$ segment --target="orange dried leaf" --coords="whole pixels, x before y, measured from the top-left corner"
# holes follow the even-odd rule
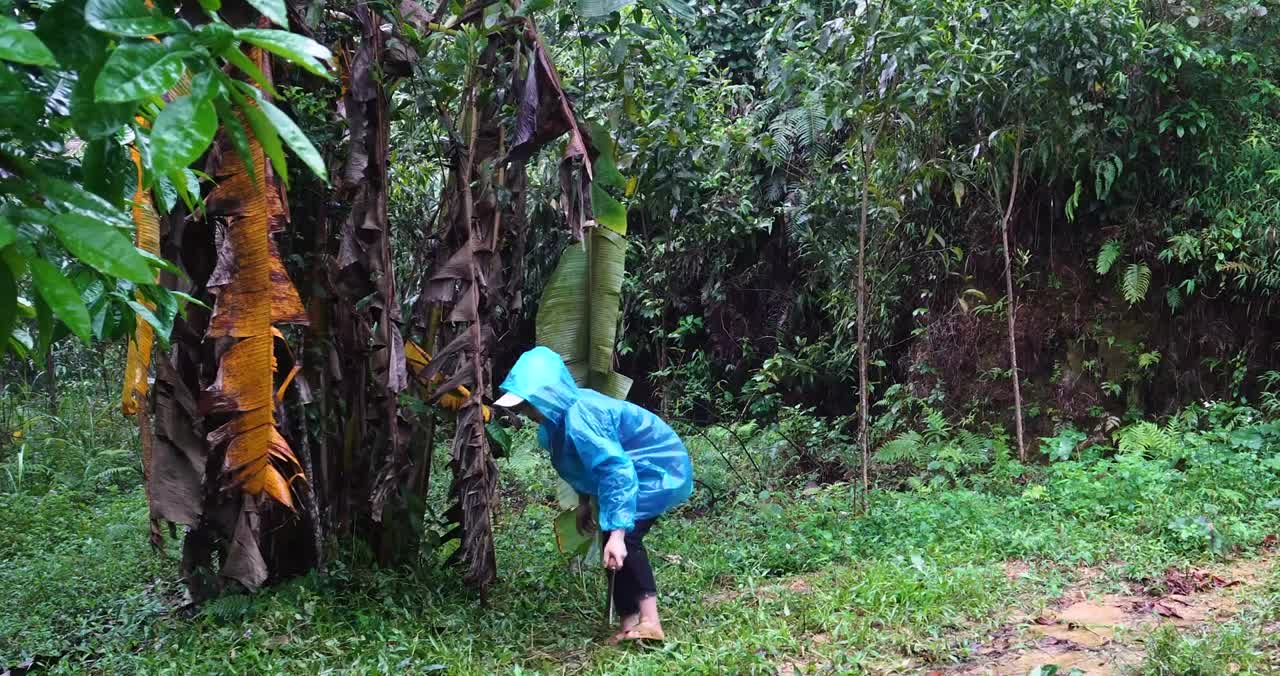
[[[148,389],[148,380],[154,336],[152,327],[140,318],[136,323],[134,338],[128,343],[122,398],[122,412],[128,416],[136,415],[145,400]],[[131,149],[131,156],[136,168],[137,184],[133,200],[132,214],[135,225],[135,245],[151,253],[159,253],[159,221],[151,201],[149,192],[143,189],[143,170],[140,155],[136,149]],[[151,303],[142,298],[140,294],[136,298],[146,306],[151,307]]]
[[[207,202],[208,213],[226,220],[218,263],[208,285],[216,300],[206,337],[240,339],[221,355],[216,379],[210,387],[210,413],[236,413],[229,421],[207,436],[213,446],[226,445],[224,468],[231,476],[231,485],[254,496],[265,494],[286,507],[293,508],[289,477],[301,476],[300,463],[275,425],[274,406],[298,371],[295,365],[278,389],[272,385],[277,366],[274,350],[276,337],[284,343],[284,335],[272,325],[273,321],[305,323],[306,312],[271,240],[271,233],[282,229],[288,218],[284,198],[268,167],[263,149],[255,138],[250,140],[249,159],[253,168],[252,178],[237,155],[226,153],[218,172],[220,180]]]

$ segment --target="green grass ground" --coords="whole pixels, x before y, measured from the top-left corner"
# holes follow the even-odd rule
[[[1210,438],[1190,461],[1092,459],[1060,463],[1045,471],[1002,473],[999,467],[970,481],[905,492],[876,490],[863,511],[860,494],[851,486],[778,485],[765,495],[740,490],[706,512],[704,498],[660,523],[649,538],[671,641],[660,647],[603,647],[604,580],[595,566],[580,571],[557,552],[550,526],[554,491],[549,468],[526,446],[503,464],[507,505],[497,522],[500,581],[483,609],[449,572],[427,563],[415,569],[375,570],[344,557],[330,564],[326,574],[292,581],[256,595],[224,598],[193,614],[177,612],[182,590],[174,581],[177,560],[157,557],[147,547],[144,495],[126,481],[0,494],[0,669],[34,657],[54,673],[525,673],[773,673],[784,670],[854,673],[947,668],[970,659],[995,630],[1056,598],[1087,571],[1100,590],[1156,577],[1171,565],[1206,564],[1230,556],[1251,556],[1265,536],[1280,530],[1280,482],[1270,448],[1230,448]],[[1280,651],[1265,635],[1280,614],[1280,584],[1271,581],[1236,619],[1198,632],[1153,636],[1143,671],[1154,674],[1276,673]],[[712,479],[719,471],[698,452]]]

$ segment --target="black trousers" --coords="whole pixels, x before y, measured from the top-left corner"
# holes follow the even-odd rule
[[[625,534],[624,541],[627,551],[622,567],[614,574],[613,599],[614,606],[620,617],[638,613],[640,601],[657,595],[656,583],[647,552],[643,543],[643,538],[654,524],[654,519],[636,520],[633,530]]]

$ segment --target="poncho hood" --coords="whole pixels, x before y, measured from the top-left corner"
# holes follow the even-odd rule
[[[500,386],[501,390],[514,394],[526,400],[550,423],[558,427],[563,423],[565,413],[581,396],[581,390],[576,384],[560,355],[548,348],[540,346],[525,352],[517,361]]]

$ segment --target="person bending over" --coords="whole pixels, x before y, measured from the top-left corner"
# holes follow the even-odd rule
[[[537,347],[521,355],[500,387],[504,394],[493,405],[518,411],[539,422],[538,438],[541,446],[550,451],[550,460],[558,474],[580,494],[595,497],[599,505],[599,525],[606,538],[603,550],[603,566],[615,574],[612,602],[622,620],[612,641],[665,638],[658,612],[656,583],[643,540],[659,516],[689,498],[693,484],[692,464],[683,442],[667,423],[645,408],[577,386],[560,355],[545,347]]]

